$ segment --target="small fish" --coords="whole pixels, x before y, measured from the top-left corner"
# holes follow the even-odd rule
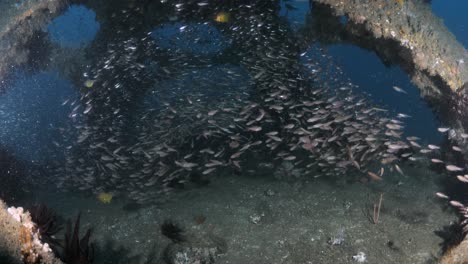
[[[392,150],[398,150],[404,148],[402,145],[396,144],[392,144],[388,145],[388,148]]]
[[[215,152],[212,150],[208,148],[206,148],[201,150],[198,152],[203,153],[207,153],[213,155]]]
[[[259,121],[262,120],[266,113],[263,109],[260,109],[260,114],[259,115],[255,120],[255,121]]]
[[[417,143],[413,141],[410,141],[410,144],[415,147],[420,148],[422,148],[422,146]]]
[[[251,146],[254,146],[259,145],[263,142],[261,140],[257,140],[259,141],[256,141],[252,143],[251,142]]]
[[[231,159],[234,159],[239,157],[243,152],[241,151],[236,153],[235,153],[230,156]]]
[[[241,169],[240,162],[239,160],[233,160],[232,163],[239,169]]]
[[[95,82],[94,80],[87,80],[84,82],[84,86],[88,88],[92,88]]]
[[[452,149],[455,151],[460,152],[463,150],[457,146],[452,146]]]
[[[249,131],[258,132],[262,130],[262,127],[258,126],[250,126],[252,127],[248,127],[247,130]]]
[[[406,114],[400,113],[398,113],[397,116],[399,118],[410,118],[411,116]]]
[[[396,124],[386,124],[386,126],[388,129],[395,130],[399,130],[403,128],[404,127]]]
[[[101,155],[101,160],[106,161],[111,161],[114,159],[112,157],[107,155],[103,155],[102,157]]]
[[[407,153],[405,153],[401,154],[401,157],[405,158],[410,156],[414,154],[409,152]]]
[[[198,164],[184,161],[175,161],[175,164],[183,168],[189,169],[194,167],[198,166]]]
[[[454,165],[447,165],[446,168],[448,171],[453,171],[451,172],[456,171],[461,171],[464,169],[459,167],[458,167]]]
[[[429,149],[434,150],[438,150],[441,148],[435,145],[429,144],[428,147]]]
[[[396,91],[400,93],[408,94],[407,93],[407,92],[399,87],[397,86],[393,86],[392,88]]]
[[[306,122],[311,123],[315,122],[323,118],[322,116],[317,116],[319,117],[313,117],[306,120]]]
[[[465,206],[461,203],[457,201],[451,200],[453,201],[448,202],[453,206],[459,208],[464,208]]]
[[[206,175],[214,171],[216,168],[210,168],[202,172],[203,175]]]
[[[462,175],[458,175],[457,178],[459,181],[466,183],[468,183],[468,178],[467,178]]]
[[[221,23],[225,23],[229,22],[230,15],[228,14],[230,13],[223,12],[219,12],[216,16],[214,20],[217,22]]]
[[[440,126],[437,130],[442,133],[444,133],[448,131],[449,130],[451,129],[449,128],[441,127]]]
[[[404,176],[405,175],[400,167],[396,164],[395,163],[395,168],[400,174]]]
[[[384,169],[385,168],[381,167],[379,172],[379,176],[382,177],[384,173]]]
[[[379,176],[376,174],[372,172],[367,172],[368,175],[372,180],[377,181],[382,181],[383,179]]]
[[[219,111],[217,110],[212,110],[208,112],[208,116],[213,116]]]
[[[268,137],[275,141],[280,142],[283,140],[279,137],[271,135],[268,135]]]
[[[377,107],[372,107],[371,109],[377,111],[382,112],[386,112],[389,110]]]
[[[269,107],[271,108],[269,109],[273,109],[279,111],[280,111],[284,109],[282,106],[278,105],[273,105]]]
[[[87,114],[91,111],[92,107],[91,105],[88,105],[84,111],[83,110],[83,114]]]
[[[431,158],[431,162],[436,163],[444,163],[442,160],[433,158],[432,160]]]
[[[296,156],[291,155],[286,157],[285,156],[284,160],[289,161],[295,160],[296,158]]]
[[[449,199],[449,197],[443,193],[440,192],[436,192],[436,196],[440,197],[438,198]]]
[[[97,197],[99,201],[105,204],[106,204],[110,203],[113,197],[114,196],[110,193],[107,193],[103,192],[105,193],[100,193]]]
[[[221,161],[215,160],[210,160],[211,162],[204,165],[204,166],[209,168],[212,167],[224,165],[223,164]]]

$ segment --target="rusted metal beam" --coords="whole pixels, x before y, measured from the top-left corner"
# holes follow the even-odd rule
[[[399,47],[400,54],[394,54],[405,61],[410,63],[415,67],[411,73],[414,82],[426,93],[430,93],[432,97],[442,96],[444,92],[440,86],[444,85],[454,92],[460,92],[462,87],[468,84],[468,53],[451,32],[446,28],[441,19],[433,14],[429,5],[425,4],[423,0],[407,1],[385,0],[313,0],[314,3],[328,6],[336,17],[345,16],[353,26],[353,30],[347,32],[358,37],[371,35],[375,41],[381,42],[385,40],[395,42]]]
[[[21,10],[18,15],[11,17],[7,23],[0,26],[0,81],[3,82],[8,73],[14,68],[29,62],[31,57],[35,50],[41,48],[34,45],[38,37],[45,32],[47,26],[52,19],[62,13],[70,4],[84,2],[82,1],[56,0],[45,0],[29,5],[25,10]],[[12,10],[2,10],[7,14],[12,12]]]

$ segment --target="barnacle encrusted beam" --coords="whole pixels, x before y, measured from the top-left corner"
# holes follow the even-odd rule
[[[42,0],[35,1],[19,14],[10,18],[7,23],[3,21],[0,25],[0,80],[4,79],[8,74],[12,68],[29,62],[33,53],[33,48],[38,49],[33,44],[37,42],[38,34],[43,34],[49,22],[54,18],[59,15],[72,3],[79,3],[84,1],[82,0]],[[0,10],[0,16],[7,17],[15,13],[15,10],[7,10]],[[11,9],[15,9],[14,4]]]
[[[326,42],[348,42],[376,52],[384,63],[398,64],[409,74],[414,84],[420,89],[421,94],[434,110],[444,125],[452,128],[447,134],[449,139],[455,142],[462,150],[463,154],[468,158],[468,144],[464,136],[468,131],[468,52],[444,24],[442,20],[433,13],[430,6],[423,0],[404,1],[388,0],[310,0],[313,4],[312,11],[321,14],[320,18],[310,16],[306,22],[306,31],[309,35]],[[346,16],[345,20],[339,19]]]
[[[56,258],[53,253],[48,244],[41,242],[39,231],[31,220],[29,213],[21,208],[9,207],[0,199],[0,260],[7,258],[9,262],[14,263],[41,264],[61,264],[63,262]]]
[[[440,90],[440,82],[455,92],[459,92],[464,85],[468,85],[468,54],[464,47],[446,27],[441,19],[432,13],[431,7],[422,0],[410,1],[380,0],[312,0],[315,4],[327,6],[331,8],[334,16],[346,16],[349,22],[354,25],[350,33],[362,38],[372,36],[375,41],[379,43],[383,40],[387,40],[397,43],[401,50],[394,56],[399,56],[403,63],[412,64],[411,75],[414,81],[421,89],[423,93],[439,93],[442,97],[444,92]],[[356,29],[356,25],[365,30]],[[432,94],[433,98],[438,95]],[[433,85],[428,85],[431,81]]]

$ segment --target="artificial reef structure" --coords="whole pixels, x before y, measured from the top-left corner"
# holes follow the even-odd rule
[[[42,61],[47,53],[46,49],[47,45],[41,45],[46,35],[46,28],[52,19],[60,15],[70,4],[77,3],[81,3],[84,1],[49,0],[44,1],[26,1],[16,5],[6,2],[2,13],[2,22],[0,26],[0,55],[2,59],[0,62],[0,80],[4,81],[12,71],[18,66],[29,64],[35,61]],[[0,85],[0,89],[5,85]]]
[[[463,148],[463,154],[467,154],[468,146],[465,139],[465,135],[468,128],[467,118],[468,106],[467,93],[468,89],[468,52],[444,24],[442,20],[433,13],[429,4],[424,0],[406,1],[375,1],[367,0],[363,1],[313,0],[311,4],[311,15],[306,17],[304,35],[326,44],[335,43],[349,43],[375,52],[386,65],[399,65],[410,76],[413,83],[419,88],[421,96],[427,101],[442,123],[451,128],[448,134],[448,138]]]

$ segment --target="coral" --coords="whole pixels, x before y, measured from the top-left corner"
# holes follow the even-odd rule
[[[11,216],[8,212],[5,204],[0,200],[0,255],[5,255],[9,256],[18,263],[22,262],[21,261],[21,224]]]
[[[441,259],[439,263],[442,264],[463,264],[468,263],[468,240],[465,239],[464,241],[457,246],[449,249],[444,255]]]
[[[62,263],[59,259],[55,258],[54,254],[47,243],[43,243],[40,239],[40,235],[36,225],[32,222],[30,214],[21,207],[16,208],[14,207],[7,208],[6,204],[0,199],[0,255],[6,255],[12,259],[13,263],[41,264],[57,264]]]

